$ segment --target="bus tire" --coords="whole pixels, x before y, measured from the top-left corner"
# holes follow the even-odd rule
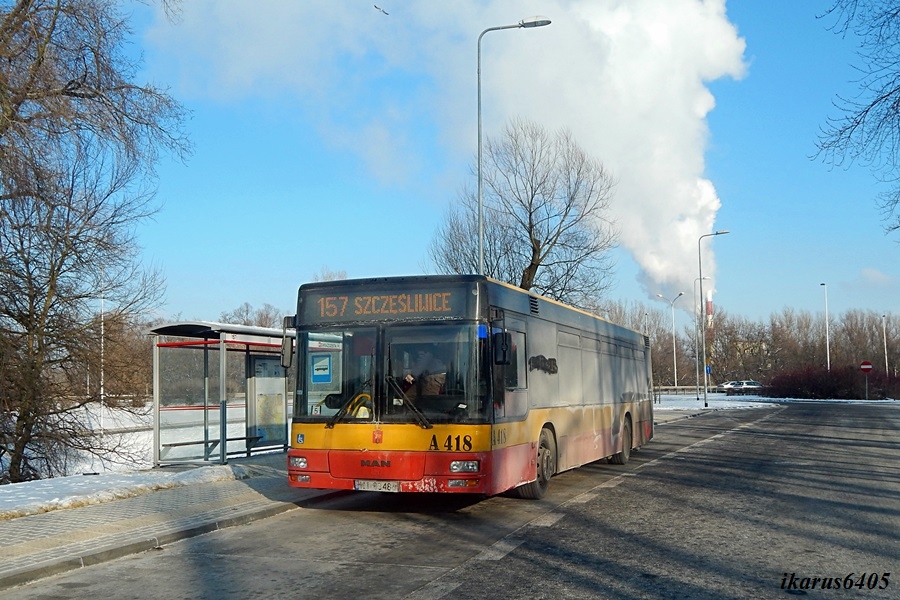
[[[539,499],[543,497],[549,485],[550,478],[556,473],[557,459],[555,438],[551,430],[543,427],[540,434],[537,453],[537,479],[516,488],[517,496],[524,499]]]
[[[622,450],[611,457],[610,462],[614,464],[625,465],[629,460],[632,448],[633,438],[631,421],[630,417],[626,417],[622,432],[623,445]]]

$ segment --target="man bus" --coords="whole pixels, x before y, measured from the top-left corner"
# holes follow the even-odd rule
[[[377,278],[309,283],[299,288],[297,315],[285,318],[285,326],[297,329],[296,349],[286,340],[283,360],[286,367],[296,364],[296,386],[288,456],[289,484],[294,487],[392,492],[455,492],[494,495],[511,489],[524,498],[542,498],[553,475],[605,457],[620,465],[627,462],[631,452],[653,438],[652,389],[649,338],[588,313],[481,275]]]

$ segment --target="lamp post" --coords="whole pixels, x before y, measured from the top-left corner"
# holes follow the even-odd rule
[[[672,329],[673,351],[673,365],[674,385],[677,394],[677,380],[678,382],[677,373],[676,348],[675,321],[675,317],[674,304],[677,299],[683,296],[684,292],[679,292],[679,294],[673,299],[670,302],[672,313]],[[659,293],[657,297],[667,301],[669,301]]]
[[[885,365],[886,377],[889,377],[888,353],[887,349],[886,328],[886,315],[882,315],[883,337],[884,347]]]
[[[708,237],[728,234],[729,230],[720,230],[713,233],[701,235],[698,240],[699,283],[701,307],[701,335],[702,339],[703,359],[704,399],[704,407],[708,407],[708,389],[706,343],[706,304],[703,297],[702,255],[701,248],[702,239]]]
[[[827,286],[826,283],[819,283],[824,289],[825,320],[826,342],[826,351],[827,371],[831,372],[830,371],[830,346],[829,327],[828,304]]]
[[[516,24],[488,28],[481,32],[477,41],[477,130],[478,140],[477,151],[478,155],[477,162],[478,210],[478,275],[483,274],[483,194],[482,169],[482,121],[481,98],[481,41],[483,36],[490,31],[518,28],[534,28],[548,25],[552,22],[544,16],[535,16],[522,20]]]
[[[695,359],[696,371],[695,379],[696,387],[696,398],[698,402],[700,398],[700,386],[699,382],[700,368],[699,366],[700,362],[700,324],[699,321],[696,325],[695,332],[697,336],[696,342],[697,342]],[[711,279],[708,277],[695,278],[693,291],[694,295],[693,302],[693,306],[697,308],[697,284],[701,279],[706,280]],[[698,309],[696,315],[700,316],[700,309]]]
[[[105,312],[104,301],[105,297],[104,290],[105,283],[103,266],[100,270],[101,277],[100,316],[100,350],[99,411],[99,423],[101,436],[105,434],[104,429],[103,414],[105,395],[104,354],[105,352],[104,346],[105,330]]]

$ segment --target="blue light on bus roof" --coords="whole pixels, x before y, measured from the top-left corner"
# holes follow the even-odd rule
[[[478,327],[478,338],[481,339],[485,339],[488,337],[487,326],[481,323]]]

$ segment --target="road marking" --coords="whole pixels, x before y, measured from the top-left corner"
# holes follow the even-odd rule
[[[521,539],[511,538],[507,537],[498,541],[478,554],[474,560],[489,561],[495,561],[500,560],[525,541]]]
[[[554,513],[550,512],[552,513],[547,513],[537,518],[530,522],[530,525],[536,527],[550,527],[557,523],[560,519],[564,517],[565,515],[561,513]]]
[[[570,500],[569,499],[569,503],[576,504],[581,504],[589,502],[599,496],[599,494],[591,492],[587,492],[578,495]]]
[[[451,583],[446,581],[443,576],[434,580],[403,598],[409,600],[439,600],[445,597],[456,589],[462,582]]]
[[[754,426],[775,416],[787,408],[782,406],[779,410],[770,413],[756,420],[741,425],[696,442],[690,445],[671,452],[652,460],[637,466],[635,470],[651,465],[659,461],[675,458],[680,454],[690,452],[699,447],[724,436],[736,431]],[[617,477],[617,479],[624,476],[624,474]]]
[[[439,600],[446,597],[459,586],[462,582],[451,582],[455,575],[473,560],[486,561],[499,561],[525,541],[514,536],[531,526],[540,527],[548,527],[553,525],[566,515],[562,513],[556,513],[551,510],[521,526],[477,555],[461,563],[405,598],[411,600]],[[637,473],[630,472],[620,474],[569,500],[560,504],[555,508],[564,507],[570,504],[581,504],[599,497],[598,490],[616,487],[628,477],[636,477]],[[753,421],[694,443],[684,448],[669,453],[635,467],[635,470],[662,460],[672,458],[682,453],[737,430],[755,425],[777,414],[780,410]]]

